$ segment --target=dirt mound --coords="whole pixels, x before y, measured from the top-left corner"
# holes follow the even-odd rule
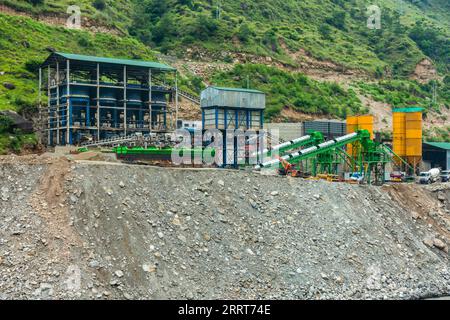
[[[195,298],[260,299],[265,298],[298,299],[418,298],[446,294],[450,287],[446,246],[449,241],[439,219],[425,218],[426,208],[443,217],[448,213],[431,191],[417,186],[401,187],[377,187],[346,185],[271,176],[236,171],[171,169],[100,163],[56,161],[42,164],[0,164],[0,173],[7,178],[0,181],[1,196],[5,199],[0,208],[0,275],[0,297],[5,298],[140,298],[155,299]],[[405,193],[417,200],[410,208]],[[418,212],[419,217],[411,213],[411,208]]]
[[[421,83],[427,83],[432,80],[442,79],[439,75],[437,71],[431,60],[427,59],[423,59],[423,60],[419,62],[416,66],[415,70],[411,76],[410,78],[414,80],[416,80]]]

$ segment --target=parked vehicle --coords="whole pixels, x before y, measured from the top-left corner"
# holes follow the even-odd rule
[[[441,180],[441,182],[450,182],[450,170],[445,170],[447,171],[442,171],[440,176]]]
[[[390,178],[391,182],[404,182],[406,177],[406,174],[403,172],[397,171],[395,171],[390,174]]]
[[[419,183],[424,184],[431,184],[437,182],[440,176],[440,170],[438,169],[431,169],[430,171],[426,172],[421,172],[419,176]]]
[[[364,175],[360,173],[356,172],[354,174],[353,172],[351,176],[350,177],[351,181],[353,181],[361,184],[364,180]]]

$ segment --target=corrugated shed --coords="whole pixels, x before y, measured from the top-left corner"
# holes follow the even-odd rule
[[[425,142],[425,144],[431,145],[431,146],[442,149],[450,151],[450,142]]]
[[[240,109],[249,109],[260,110],[265,109],[265,105],[266,101],[264,93],[256,90],[232,88],[214,87],[209,87],[201,92],[201,108],[218,107],[222,107]]]

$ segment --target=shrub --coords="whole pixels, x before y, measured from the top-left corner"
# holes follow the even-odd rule
[[[33,74],[37,74],[40,66],[42,62],[38,60],[28,60],[25,64],[25,69],[31,73]]]
[[[45,1],[46,0],[26,0],[34,6],[39,5],[43,5]]]
[[[12,132],[12,128],[13,124],[14,123],[12,119],[6,116],[2,115],[0,115],[0,133]]]
[[[98,10],[104,10],[106,8],[106,4],[105,0],[95,0],[93,3],[94,8],[96,8]]]
[[[244,42],[249,42],[249,41],[253,35],[253,32],[247,23],[243,23],[240,27],[237,35],[240,40]]]
[[[331,36],[332,29],[331,28],[328,24],[322,24],[319,28],[319,32],[322,36],[323,38],[327,40],[331,40],[332,37]]]

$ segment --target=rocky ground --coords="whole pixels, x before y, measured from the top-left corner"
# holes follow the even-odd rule
[[[0,299],[7,299],[177,299],[368,299],[423,298],[448,295],[450,291],[450,277],[447,245],[450,241],[450,186],[445,184],[431,186],[397,185],[378,187],[350,185],[263,175],[249,172],[157,168],[88,161],[69,161],[64,158],[36,157],[0,157]]]

